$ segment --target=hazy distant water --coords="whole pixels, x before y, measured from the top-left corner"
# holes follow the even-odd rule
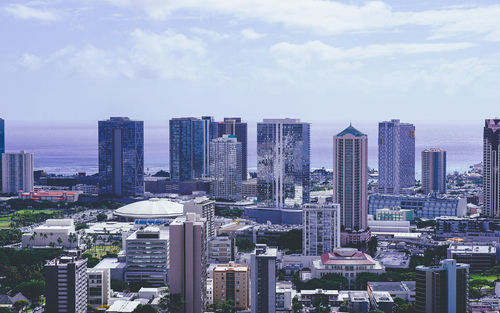
[[[52,173],[71,174],[82,171],[92,174],[97,172],[97,122],[44,122],[6,121],[6,151],[26,150],[35,154],[35,167]],[[426,148],[437,147],[447,150],[448,171],[465,171],[470,165],[480,162],[482,158],[482,134],[483,120],[472,122],[448,122],[444,123],[430,122],[413,122],[416,126],[416,162],[417,174],[420,173],[420,152]],[[162,122],[155,121],[151,122],[145,121],[145,166],[147,172],[154,172],[159,169],[168,169],[168,121]],[[333,141],[332,136],[348,126],[348,121],[317,122],[311,121],[311,167],[332,167],[332,157]],[[368,135],[369,147],[369,167],[377,167],[378,159],[377,150],[378,122],[370,122],[352,123],[355,127]],[[256,122],[249,122],[248,136],[249,140],[249,168],[256,168]]]

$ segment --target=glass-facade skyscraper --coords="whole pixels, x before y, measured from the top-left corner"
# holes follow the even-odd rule
[[[5,127],[4,120],[0,118],[0,161],[4,152],[5,154]],[[0,188],[2,185],[2,167],[0,163]]]
[[[483,131],[483,181],[484,215],[491,217],[500,217],[500,203],[499,199],[500,187],[500,148],[499,150],[500,142],[500,119],[486,119]]]
[[[378,157],[379,174],[378,187],[378,192],[386,194],[399,194],[401,189],[414,186],[415,180],[415,126],[412,124],[402,123],[398,120],[379,122]]]
[[[174,118],[170,120],[169,125],[170,134],[169,139],[170,144],[169,151],[171,179],[177,181],[183,181],[210,176],[209,156],[210,141],[217,137],[217,127],[212,117],[207,116],[200,119],[192,117],[180,118]]]
[[[351,125],[333,138],[333,159],[334,157],[333,168],[334,183],[333,190],[333,202],[340,204],[341,214],[341,224],[346,231],[363,230],[367,228],[368,196],[368,187],[367,136],[356,129]]]
[[[439,149],[434,148],[432,149],[427,149],[422,151],[422,189],[425,194],[436,192],[441,193],[446,193],[446,151]]]
[[[122,197],[132,197],[144,195],[144,125],[143,121],[133,121],[126,117],[112,117],[108,120],[98,122],[99,132],[98,136],[99,146],[99,194],[104,195]]]
[[[225,135],[232,135],[236,136],[238,142],[240,142],[242,146],[242,180],[246,180],[248,175],[247,162],[247,123],[242,122],[240,117],[230,117],[228,118],[224,118],[224,121],[218,123],[218,137]]]
[[[290,207],[296,207],[309,202],[310,198],[310,124],[302,122],[298,119],[264,119],[263,122],[257,124],[257,155],[258,167],[257,190],[258,206],[263,207],[273,207],[277,208]]]

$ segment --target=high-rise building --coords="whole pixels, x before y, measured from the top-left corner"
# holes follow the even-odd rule
[[[274,207],[278,208],[289,207],[297,207],[309,202],[310,198],[310,124],[302,122],[298,119],[264,119],[263,122],[257,124],[257,142],[258,180],[257,184],[258,192],[257,200],[260,207]]]
[[[500,119],[486,119],[483,134],[483,177],[484,215],[492,217],[500,217],[500,202],[499,198],[500,188],[500,148],[499,150],[500,142]]]
[[[316,256],[331,252],[335,249],[340,247],[340,206],[337,204],[306,204],[303,208],[303,255],[310,256]]]
[[[34,179],[34,174],[33,169],[34,165],[33,154],[22,151],[18,153],[6,153],[2,154],[2,193],[18,193],[20,190],[28,192],[33,191]]]
[[[98,121],[99,161],[99,194],[104,195],[120,197],[132,197],[144,195],[144,125],[143,121],[133,121],[126,117],[111,117],[110,120]]]
[[[4,152],[5,154],[5,125],[4,120],[0,118],[0,161]],[[1,160],[0,163],[0,188],[2,185],[2,169]]]
[[[251,313],[275,313],[276,289],[276,269],[277,249],[268,247],[264,244],[257,244],[253,254],[252,252],[250,257],[251,289]]]
[[[434,148],[432,149],[427,149],[422,151],[422,189],[425,194],[434,193],[434,192],[441,193],[446,193],[446,151],[439,149]]]
[[[185,302],[184,312],[195,313],[199,313],[204,312],[206,301],[206,281],[207,277],[206,268],[206,242],[205,227],[206,221],[197,214],[193,213],[187,213],[185,217],[179,217],[172,222],[169,227],[170,237],[170,265],[169,274],[170,294],[180,294],[183,298]]]
[[[110,283],[111,281],[109,268],[91,268],[87,269],[88,283],[88,303],[95,307],[98,307],[103,305],[107,305],[111,296],[111,287]]]
[[[209,177],[209,146],[210,140],[217,137],[217,128],[212,117],[202,117],[202,119],[189,117],[185,118],[175,118],[171,119],[169,124],[170,134],[170,169],[171,179],[177,181],[185,181],[205,177]]]
[[[45,312],[71,313],[87,313],[87,259],[82,259],[72,256],[63,256],[48,262],[44,268],[44,273],[46,285],[46,289],[44,294],[46,298]]]
[[[399,194],[401,189],[414,186],[415,180],[415,127],[413,124],[403,123],[396,119],[395,120],[380,122],[379,125],[378,155],[379,172],[378,187],[379,193]]]
[[[164,286],[167,282],[167,278],[169,262],[169,231],[153,226],[149,226],[136,231],[126,238],[125,246],[126,256],[126,282],[145,283],[151,286]]]
[[[225,302],[231,300],[234,302],[234,307],[243,310],[247,310],[250,305],[250,269],[248,265],[239,265],[231,262],[227,264],[216,265],[213,270],[213,300],[219,302]]]
[[[204,218],[206,223],[205,228],[207,239],[216,236],[215,225],[215,201],[210,199],[205,196],[197,197],[183,203],[184,207],[184,213],[195,213],[199,215]]]
[[[468,308],[469,292],[468,283],[469,285],[469,264],[457,264],[455,259],[447,259],[442,261],[440,266],[435,266],[429,267],[420,265],[416,267],[416,312],[423,313],[464,313],[469,312]]]
[[[338,134],[333,139],[334,143],[333,156],[334,160],[333,167],[333,203],[340,203],[341,215],[341,224],[346,230],[353,231],[366,229],[367,225],[367,217],[368,207],[367,203],[368,191],[368,175],[367,152],[367,136],[351,125]]]
[[[218,138],[225,134],[236,136],[238,142],[240,142],[242,147],[242,180],[247,180],[248,171],[247,166],[247,157],[248,159],[247,150],[247,123],[243,123],[239,117],[232,117],[228,118],[224,118],[224,121],[218,123]]]
[[[236,136],[232,135],[223,135],[223,137],[213,139],[210,144],[210,171],[212,179],[212,194],[215,199],[219,199],[233,201],[238,201],[242,199],[242,166],[241,162],[242,158],[242,146],[241,142],[238,142]]]

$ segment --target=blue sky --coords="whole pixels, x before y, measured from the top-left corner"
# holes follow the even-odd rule
[[[0,7],[0,116],[13,120],[94,120],[119,115],[148,120],[166,120],[175,116],[241,116],[252,121],[267,117],[299,117],[305,120],[383,120],[394,118],[411,121],[426,120],[444,121],[463,120],[479,120],[496,115],[500,97],[500,4],[490,1],[385,1],[261,0],[52,0],[48,1],[2,1]]]

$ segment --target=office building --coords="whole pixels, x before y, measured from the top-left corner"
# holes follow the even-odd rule
[[[487,271],[497,264],[497,251],[496,247],[489,244],[485,244],[481,245],[477,244],[452,244],[447,250],[447,259],[455,259],[459,263],[464,263],[470,265],[470,271],[476,273],[483,273]]]
[[[82,259],[72,256],[63,256],[48,262],[44,267],[44,272],[46,287],[44,295],[46,296],[45,312],[71,313],[87,313],[87,259]]]
[[[60,247],[67,249],[77,249],[80,244],[79,236],[76,231],[73,219],[47,219],[45,223],[33,229],[31,232],[22,234],[22,248],[37,248]]]
[[[333,185],[333,203],[340,203],[341,213],[341,225],[348,231],[366,230],[367,224],[368,205],[367,207],[368,187],[367,136],[350,125],[350,126],[335,136],[333,140],[334,144],[333,154],[334,158],[333,170],[334,176]]]
[[[205,230],[207,237],[207,239],[216,236],[215,223],[215,201],[210,199],[205,196],[197,197],[191,200],[187,201],[183,203],[184,207],[184,213],[195,213],[205,220]]]
[[[5,123],[3,119],[1,117],[0,119],[0,160],[2,159],[2,154],[5,153]],[[2,167],[1,160],[0,163],[0,187],[2,187]]]
[[[309,202],[310,198],[310,124],[301,122],[297,119],[264,119],[263,122],[257,124],[257,186],[257,198],[259,207],[277,208],[296,207]]]
[[[379,310],[385,313],[393,313],[394,304],[394,300],[388,292],[371,292],[370,294],[369,292],[371,306],[373,310]]]
[[[379,176],[378,177],[378,192],[386,194],[399,194],[402,188],[406,188],[414,186],[415,180],[415,125],[406,123],[400,123],[400,120],[394,119],[395,120],[380,122],[379,125],[378,155]]]
[[[88,303],[94,307],[98,307],[104,305],[108,305],[111,294],[111,286],[110,284],[111,280],[110,273],[110,269],[106,268],[107,269],[102,268],[98,269],[94,268],[89,268],[91,269],[87,269],[88,283]]]
[[[446,151],[439,149],[433,148],[431,149],[427,149],[422,151],[422,189],[424,194],[435,193],[446,193]]]
[[[18,153],[6,153],[2,154],[2,192],[11,194],[20,191],[26,191],[28,192],[33,190],[34,180],[34,174],[33,169],[34,165],[33,154],[21,151]]]
[[[368,197],[368,211],[370,215],[376,216],[377,210],[382,209],[411,210],[414,212],[414,217],[430,219],[443,216],[456,216],[461,217],[466,215],[467,205],[466,198],[438,196],[437,194],[425,195],[394,195],[372,194]]]
[[[217,128],[212,117],[205,116],[200,119],[191,117],[183,118],[174,118],[169,121],[170,163],[170,170],[171,180],[178,181],[185,181],[205,177],[209,177],[209,145],[211,140],[217,137]]]
[[[143,121],[135,121],[131,120],[127,117],[111,117],[109,120],[99,121],[98,126],[99,130],[98,134],[99,174],[99,195],[121,197],[135,197],[144,195],[144,125]]]
[[[500,170],[500,151],[499,147],[500,141],[500,119],[486,119],[483,134],[483,196],[484,208],[483,215],[491,217],[500,217],[500,183],[498,174]]]
[[[223,135],[223,137],[213,139],[210,144],[210,170],[212,181],[211,195],[216,199],[231,201],[240,201],[242,197],[242,146],[241,144],[234,135]]]
[[[409,302],[415,302],[415,295],[416,285],[415,281],[398,281],[396,282],[367,282],[367,289],[369,294],[376,292],[388,292],[393,299],[397,297]]]
[[[219,236],[217,237],[213,237],[208,240],[208,260],[212,263],[228,263],[235,260],[237,252],[237,248],[235,242],[234,236],[228,237],[230,236]]]
[[[170,294],[181,294],[185,302],[185,312],[194,313],[199,313],[204,312],[206,305],[206,281],[207,277],[206,268],[206,243],[205,228],[206,220],[194,213],[187,213],[185,217],[180,217],[174,220],[169,226],[170,238],[170,273],[169,278]]]
[[[332,251],[336,248],[340,248],[340,206],[337,204],[306,204],[303,208],[303,230],[302,234],[303,240],[303,255],[310,256],[321,255]]]
[[[257,180],[256,178],[252,178],[242,182],[242,196],[246,198],[257,198]]]
[[[125,242],[126,266],[126,273],[125,277],[127,282],[141,283],[145,283],[151,286],[164,286],[167,282],[167,278],[169,262],[169,234],[168,230],[153,226],[148,226],[143,229],[138,230],[127,237]]]
[[[239,265],[232,263],[221,265],[216,265],[213,270],[213,300],[219,302],[219,303],[231,300],[234,302],[234,307],[243,310],[247,310],[250,306],[250,269],[248,265]]]
[[[257,244],[253,254],[252,252],[250,257],[251,289],[251,313],[275,313],[276,289],[276,271],[277,249],[268,247],[264,244]]]
[[[450,259],[442,260],[440,266],[433,266],[429,267],[420,265],[416,267],[416,311],[424,313],[468,313],[469,287],[468,289],[469,279],[469,264],[464,264],[456,263],[456,260]]]
[[[500,220],[498,219],[472,217],[442,217],[436,218],[435,235],[440,241],[449,238],[462,238],[466,241],[473,242],[500,242]]]
[[[58,191],[51,191],[40,190],[36,191],[31,191],[27,192],[21,191],[18,192],[18,198],[25,200],[31,199],[30,200],[42,201],[61,202],[59,201],[66,202],[74,202],[78,201],[79,195],[83,193],[82,191],[68,191],[64,190]]]
[[[241,143],[242,157],[241,168],[242,166],[242,179],[243,181],[247,180],[248,171],[247,166],[247,123],[243,123],[239,117],[232,117],[228,118],[224,118],[224,121],[218,123],[218,137],[222,137],[224,135],[232,135],[237,137],[237,141]]]

